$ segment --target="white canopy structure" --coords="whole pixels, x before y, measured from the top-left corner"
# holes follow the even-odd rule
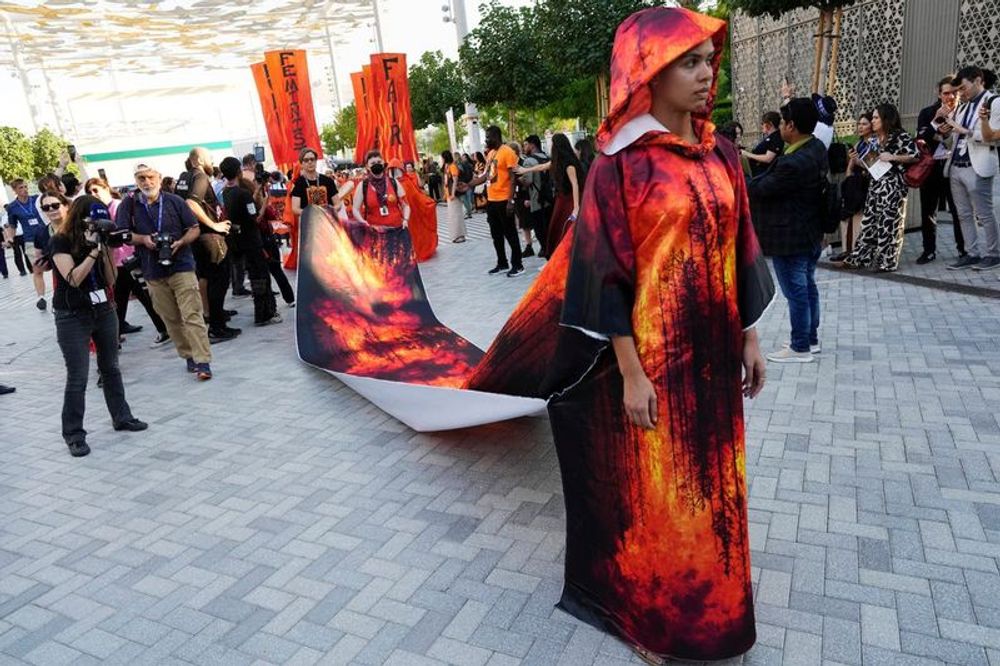
[[[0,0],[0,68],[8,68],[19,78],[36,127],[55,115],[55,129],[84,142],[113,134],[134,133],[143,113],[126,113],[112,101],[123,90],[134,91],[137,97],[160,98],[164,108],[171,106],[170,97],[193,97],[232,90],[241,104],[252,102],[247,93],[250,63],[262,60],[264,51],[285,48],[319,49],[319,53],[329,52],[331,70],[335,72],[332,53],[339,38],[370,28],[377,19],[377,0],[168,0],[150,2],[137,0]],[[108,111],[102,112],[98,129],[73,120],[73,107],[78,104],[91,106],[104,100]],[[81,88],[80,81],[90,81],[89,87]]]

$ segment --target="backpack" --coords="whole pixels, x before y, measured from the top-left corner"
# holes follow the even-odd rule
[[[540,177],[539,185],[537,187],[539,205],[544,209],[552,206],[555,200],[554,188],[550,169],[537,173]],[[551,162],[550,158],[543,153],[536,153],[531,156],[539,164],[545,164]],[[534,183],[531,187],[535,188]]]
[[[837,142],[832,142],[828,150],[828,162],[829,172],[834,175],[839,174],[846,173],[849,161],[847,148],[843,143]]]
[[[474,176],[472,164],[463,160],[455,162],[458,172],[458,179],[455,188],[457,194],[465,194],[470,188],[469,184]]]
[[[840,189],[836,183],[831,182],[828,175],[823,173],[820,194],[820,230],[825,234],[833,233],[837,230],[842,219],[842,199]]]

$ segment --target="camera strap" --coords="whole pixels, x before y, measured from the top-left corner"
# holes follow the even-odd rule
[[[161,192],[159,200],[159,206],[156,227],[157,234],[161,233],[163,212],[165,205]],[[150,220],[152,220],[152,214],[146,201],[142,201],[142,204]]]

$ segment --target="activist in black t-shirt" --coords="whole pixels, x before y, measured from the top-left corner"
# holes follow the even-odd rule
[[[254,320],[256,325],[279,323],[283,320],[277,313],[277,306],[271,287],[270,275],[263,246],[263,241],[257,225],[260,211],[254,197],[255,185],[246,179],[241,179],[241,162],[234,157],[226,157],[219,166],[226,183],[222,193],[225,210],[230,221],[239,231],[235,234],[236,242],[244,255],[246,270],[249,275],[254,304]]]
[[[244,185],[229,186],[228,184],[222,191],[223,205],[229,220],[238,230],[235,235],[237,247],[244,251],[263,248],[263,243],[257,223],[259,212],[253,196]]]
[[[334,197],[337,193],[338,187],[335,180],[323,174],[316,174],[312,178],[303,173],[295,181],[292,191],[292,195],[298,202],[301,209],[304,210],[310,203],[308,196],[308,188],[317,186],[325,188],[327,193],[327,205],[332,205]]]

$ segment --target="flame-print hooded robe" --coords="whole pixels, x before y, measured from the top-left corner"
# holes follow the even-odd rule
[[[591,168],[574,237],[562,312],[564,332],[554,366],[580,366],[584,349],[596,350],[582,379],[554,384],[549,410],[562,473],[567,511],[566,581],[560,608],[659,655],[698,660],[726,658],[746,651],[755,641],[747,515],[743,405],[741,392],[743,331],[754,325],[773,298],[774,288],[753,232],[738,154],[732,144],[716,135],[705,111],[693,119],[700,144],[688,145],[650,116],[650,80],[673,61],[710,38],[714,43],[716,73],[725,38],[725,22],[682,9],[656,7],[633,14],[617,30],[613,52],[611,110],[596,136],[601,153]],[[633,336],[642,365],[657,394],[657,426],[649,431],[629,423],[622,407],[623,384],[609,340],[614,336]]]

